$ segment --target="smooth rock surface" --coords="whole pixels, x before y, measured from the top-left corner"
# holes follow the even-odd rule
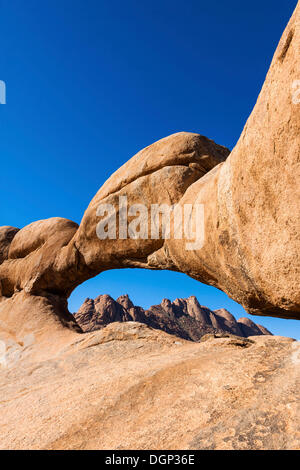
[[[209,334],[204,342],[196,343],[183,340],[135,322],[111,324],[102,330],[82,335],[57,345],[56,353],[47,359],[36,356],[34,338],[18,345],[11,343],[8,350],[6,366],[0,365],[1,414],[0,431],[0,449],[243,449],[300,449],[299,411],[300,345],[287,337],[261,336],[249,338],[215,338]]]

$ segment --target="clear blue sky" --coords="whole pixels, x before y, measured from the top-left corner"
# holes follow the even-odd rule
[[[35,220],[56,216],[66,217],[79,223],[87,205],[102,183],[122,164],[140,149],[169,134],[183,130],[201,133],[232,149],[254,105],[278,41],[297,2],[293,0],[210,1],[192,0],[115,1],[107,0],[0,0],[0,37],[1,41],[0,78],[7,84],[7,105],[0,105],[1,191],[0,225],[23,226]],[[136,270],[109,271],[79,286],[70,298],[70,311],[76,310],[85,298],[108,292],[114,297],[127,292],[136,303],[146,307],[159,302],[164,297],[175,298],[195,294],[201,303],[211,308],[225,307],[238,317],[245,314],[243,309],[221,292],[177,273]],[[300,322],[259,317],[251,317],[276,333],[300,338]]]

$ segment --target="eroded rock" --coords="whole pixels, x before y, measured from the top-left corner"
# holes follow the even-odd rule
[[[127,295],[120,296],[116,301],[108,295],[100,295],[95,300],[87,298],[79,309],[73,316],[84,332],[89,332],[101,329],[110,324],[116,322],[124,322],[133,321],[143,323],[153,328],[158,329],[187,340],[198,341],[205,335],[210,334],[214,337],[216,335],[224,335],[224,333],[242,337],[257,336],[265,334],[272,335],[266,328],[256,324],[247,318],[242,318],[237,322],[235,318],[226,309],[221,309],[214,312],[206,307],[200,305],[195,295],[185,299],[177,299],[172,302],[168,299],[163,299],[161,304],[152,306],[146,310],[141,307],[135,306]]]
[[[77,285],[107,269],[127,267],[138,267],[181,271],[202,282],[219,288],[245,307],[250,314],[300,319],[300,295],[299,291],[300,265],[299,215],[300,197],[299,181],[300,137],[300,108],[293,98],[293,85],[300,77],[299,49],[300,45],[300,8],[298,4],[275,53],[269,72],[257,102],[237,144],[232,152],[201,135],[183,132],[165,138],[142,150],[113,174],[93,198],[84,215],[80,226],[68,220],[56,218],[35,222],[20,230],[4,226],[0,230],[0,257],[1,309],[0,320],[3,330],[19,292],[31,296],[35,306],[35,297],[44,297],[48,302],[59,297],[62,306]],[[147,206],[153,204],[204,205],[204,246],[200,249],[186,250],[186,239],[143,239],[121,238],[100,240],[95,232],[99,219],[96,212],[101,202],[118,207],[120,196],[126,196],[129,205],[142,203]],[[199,224],[193,213],[192,220],[194,228]],[[20,327],[19,321],[13,326],[16,333]],[[55,312],[56,301],[48,314]],[[68,315],[67,306],[61,318]],[[150,222],[146,215],[142,221]],[[56,313],[61,316],[61,308]]]

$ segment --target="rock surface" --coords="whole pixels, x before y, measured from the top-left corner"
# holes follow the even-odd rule
[[[233,315],[224,309],[213,311],[205,307],[200,305],[195,295],[185,299],[177,299],[173,302],[164,298],[161,304],[152,306],[147,310],[135,306],[127,295],[120,296],[116,301],[108,295],[100,295],[95,300],[87,298],[79,309],[74,315],[76,321],[80,326],[84,332],[90,332],[104,327],[113,322],[124,322],[133,321],[144,323],[153,328],[161,330],[187,340],[198,341],[206,334],[223,334],[227,333],[243,337],[255,336],[265,334],[272,335],[267,329],[256,324],[247,318],[242,318],[237,322]]]
[[[19,230],[17,228],[9,226],[2,226],[4,227],[0,227],[0,263],[1,263],[7,259],[10,245],[14,237]]]
[[[1,412],[0,433],[0,449],[279,449],[300,449],[299,411],[300,351],[299,343],[287,338],[265,335],[250,338],[216,338],[208,334],[198,343],[183,340],[135,322],[116,322],[99,331],[78,335],[63,345],[57,337],[56,351],[47,359],[36,355],[34,338],[28,338],[20,345],[9,343],[6,367],[0,367]],[[50,346],[54,344],[55,337],[50,339]]]

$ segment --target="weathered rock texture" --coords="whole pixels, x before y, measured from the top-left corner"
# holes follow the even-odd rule
[[[300,199],[300,106],[293,98],[293,86],[300,76],[299,50],[300,46],[300,5],[298,4],[275,53],[269,72],[254,109],[233,152],[200,135],[182,132],[165,138],[142,150],[112,175],[95,196],[88,207],[79,226],[69,220],[56,218],[35,222],[19,231],[10,227],[1,227],[0,232],[0,325],[5,334],[18,335],[23,326],[17,316],[15,305],[19,305],[24,297],[36,308],[39,298],[44,299],[40,317],[47,323],[44,305],[48,305],[48,317],[56,313],[65,324],[74,325],[67,309],[67,298],[77,285],[107,269],[127,267],[138,267],[181,271],[202,282],[219,288],[245,307],[248,313],[300,319],[300,294],[299,285],[300,263],[299,213]],[[186,251],[186,240],[168,239],[120,239],[117,232],[117,240],[99,240],[96,234],[96,227],[99,221],[96,211],[101,202],[118,206],[120,196],[127,196],[129,206],[138,203],[146,204],[150,208],[150,204],[205,204],[205,242],[201,249]],[[31,324],[32,308],[22,312],[22,320]],[[198,223],[193,213],[194,226]]]
[[[76,340],[63,346],[59,343],[49,359],[36,357],[34,338],[17,345],[11,342],[8,351],[6,367],[0,369],[1,410],[0,433],[0,449],[255,449],[300,449],[299,411],[300,351],[299,343],[287,338],[264,335],[250,338],[216,338],[207,334],[200,343],[183,340],[135,322],[111,323],[102,330],[77,336]],[[19,362],[13,362],[19,352]],[[53,349],[53,338],[49,344]]]
[[[78,311],[74,315],[76,321],[80,326],[84,332],[90,332],[103,328],[109,324],[115,322],[124,322],[133,321],[143,323],[153,328],[161,330],[187,340],[198,341],[206,334],[212,334],[223,335],[228,333],[242,337],[256,336],[265,334],[272,335],[266,328],[257,325],[247,318],[242,318],[237,322],[233,315],[225,309],[213,311],[205,307],[200,305],[195,295],[185,299],[176,299],[173,303],[169,299],[165,299],[158,305],[153,305],[147,311],[140,307],[134,306],[128,295],[124,295],[115,300],[108,295],[103,294],[94,299],[87,298]]]

